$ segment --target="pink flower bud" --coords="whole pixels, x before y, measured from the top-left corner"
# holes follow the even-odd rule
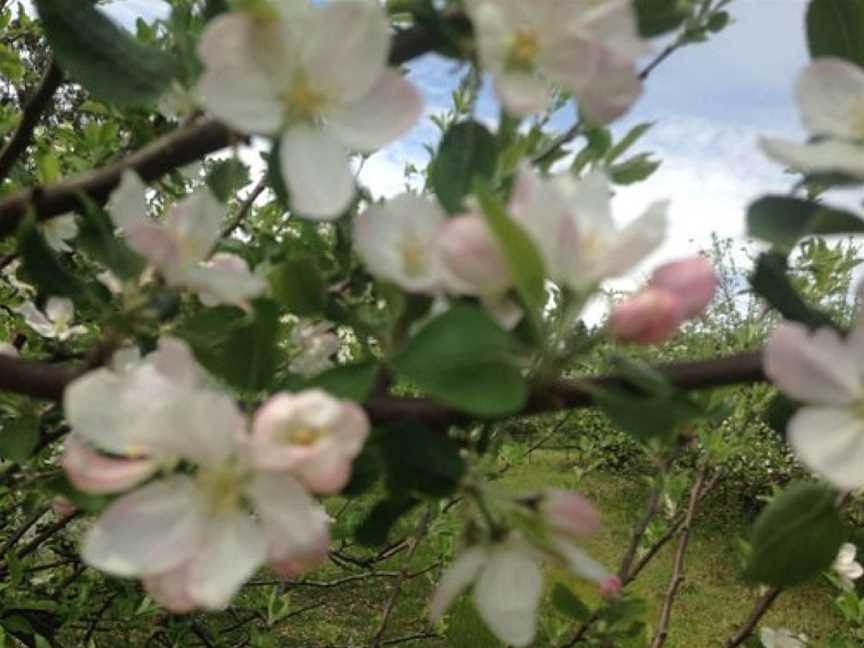
[[[612,599],[617,598],[620,594],[623,586],[620,578],[616,575],[609,576],[599,584],[599,589],[602,597],[606,599]]]
[[[444,265],[454,281],[453,290],[467,294],[493,294],[505,291],[511,285],[511,276],[508,264],[494,236],[481,216],[472,213],[456,217],[450,220],[443,226],[438,239],[439,252]]]
[[[53,497],[51,504],[52,511],[60,518],[63,519],[75,513],[76,508],[72,502],[67,497],[60,495]]]
[[[650,287],[662,289],[672,294],[678,299],[682,317],[685,320],[695,317],[703,311],[712,300],[718,284],[718,279],[715,271],[709,260],[700,256],[695,256],[689,258],[665,264],[655,270],[649,283]]]
[[[540,513],[547,525],[554,530],[570,536],[577,537],[589,535],[599,527],[599,515],[589,500],[576,492],[560,489],[546,489],[540,505]]]
[[[615,305],[612,310],[608,325],[610,333],[615,339],[640,344],[652,344],[666,340],[673,335],[684,319],[680,300],[670,292],[657,288],[649,287],[632,297]]]

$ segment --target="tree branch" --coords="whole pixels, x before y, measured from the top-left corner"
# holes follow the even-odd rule
[[[724,648],[735,648],[743,643],[751,635],[762,618],[783,590],[774,586],[758,599],[749,617],[734,635],[724,644]]]
[[[6,178],[16,162],[30,144],[34,130],[48,106],[54,94],[63,81],[63,73],[53,59],[49,63],[45,73],[38,87],[32,97],[23,107],[20,122],[16,130],[0,153],[0,181]]]

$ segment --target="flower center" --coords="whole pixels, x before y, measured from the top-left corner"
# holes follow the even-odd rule
[[[856,101],[849,107],[848,114],[848,118],[854,138],[860,140],[864,140],[864,101]]]
[[[519,71],[528,72],[534,69],[539,52],[539,40],[536,32],[530,31],[518,31],[514,37],[508,49],[506,57],[506,65],[508,69]]]
[[[318,120],[327,102],[327,97],[310,82],[307,75],[301,71],[296,74],[282,97],[286,115],[289,122],[314,122]]]
[[[242,472],[231,466],[226,466],[218,468],[202,470],[198,473],[197,480],[200,488],[204,495],[208,508],[208,512],[212,515],[218,515],[230,512],[237,508],[241,499],[246,478]]]
[[[426,255],[423,247],[418,241],[408,241],[402,247],[401,252],[403,269],[406,275],[411,278],[422,276],[426,271]]]
[[[308,446],[315,443],[326,435],[326,431],[320,428],[316,428],[311,426],[303,427],[290,427],[284,430],[282,437],[286,442],[295,445]]]

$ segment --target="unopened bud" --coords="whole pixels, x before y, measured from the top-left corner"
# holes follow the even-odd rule
[[[539,506],[540,513],[547,525],[555,531],[574,537],[579,537],[589,535],[599,527],[599,515],[589,500],[576,492],[560,489],[547,489]]]
[[[634,296],[614,305],[608,323],[610,333],[615,339],[640,344],[654,344],[670,338],[684,320],[679,300],[670,292],[656,288],[647,288]]]
[[[623,586],[620,578],[616,575],[612,575],[603,580],[599,585],[600,595],[605,599],[612,599],[617,598],[620,594]]]
[[[684,320],[692,318],[700,314],[712,300],[718,284],[718,279],[715,271],[709,260],[700,256],[694,256],[689,258],[665,264],[655,270],[649,283],[650,287],[662,289],[670,293],[677,298],[681,311],[681,315]]]

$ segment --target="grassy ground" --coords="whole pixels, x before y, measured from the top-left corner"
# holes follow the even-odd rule
[[[708,507],[696,518],[686,559],[686,578],[675,601],[671,634],[666,645],[670,648],[696,648],[718,646],[747,615],[760,593],[737,580],[738,557],[736,546],[738,536],[746,533],[747,520],[737,512]],[[318,606],[285,623],[285,646],[366,645],[377,627],[396,579],[384,576],[328,589],[305,587],[292,589],[291,609]],[[530,463],[513,468],[506,476],[503,483],[518,491],[552,485],[576,488],[589,496],[603,513],[603,529],[585,544],[593,556],[614,568],[627,544],[633,522],[642,510],[646,489],[637,479],[593,473],[578,481],[560,452],[538,452]],[[819,583],[783,593],[764,621],[772,627],[788,627],[816,639],[825,638],[840,620],[831,607],[831,589]],[[397,640],[424,632],[425,607],[438,570],[407,580],[395,605],[385,637]],[[481,648],[501,646],[483,628],[464,596],[436,630],[444,635],[443,639],[421,638],[405,645]],[[647,623],[654,624],[670,577],[674,543],[670,543],[629,589],[645,599],[648,606]],[[430,539],[420,545],[410,571],[418,571],[436,562],[458,533],[457,513],[438,520]],[[537,646],[555,645],[549,637],[566,636],[574,627],[548,604],[544,603]],[[550,573],[549,584],[563,579],[589,606],[599,602],[593,586],[559,573]],[[309,579],[324,581],[343,577],[351,573],[331,566],[312,574]],[[404,553],[375,567],[381,571],[399,571]],[[419,512],[396,530],[410,535],[419,517]]]

